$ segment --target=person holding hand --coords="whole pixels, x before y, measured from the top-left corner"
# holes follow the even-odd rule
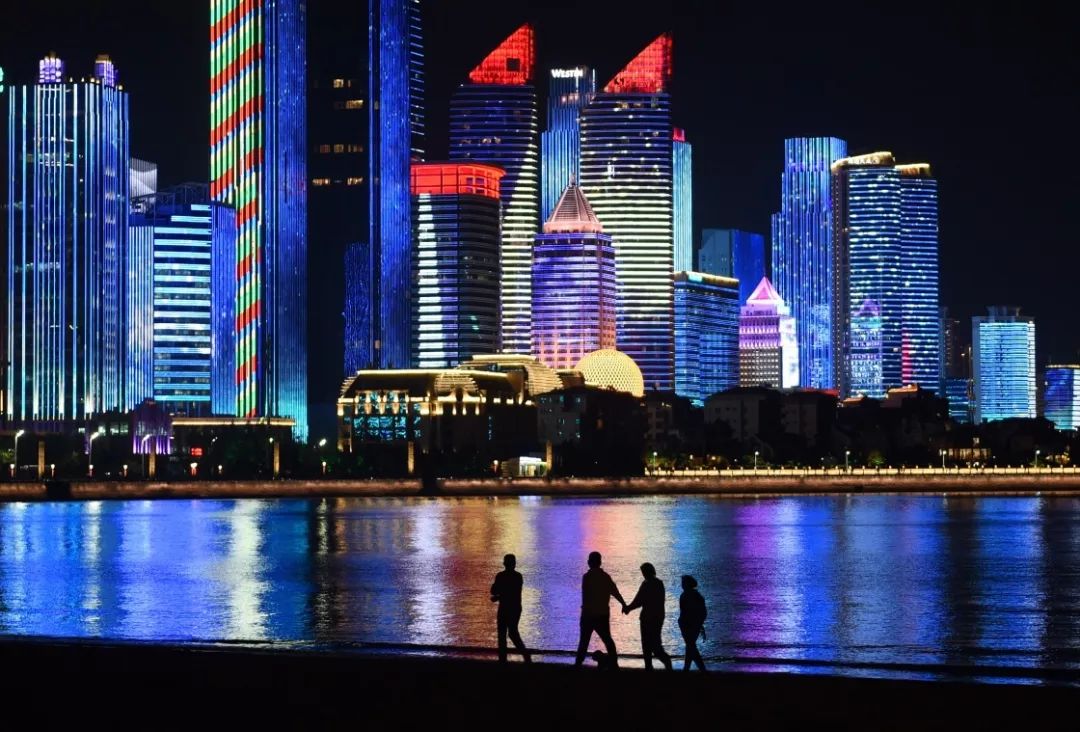
[[[626,603],[611,577],[601,568],[602,558],[599,552],[594,551],[588,555],[588,570],[582,577],[582,595],[579,643],[575,663],[575,667],[580,667],[584,661],[594,631],[606,648],[605,666],[612,669],[617,669],[617,653],[610,629],[610,598],[614,597],[622,607],[626,608]]]
[[[640,623],[641,641],[646,671],[652,671],[652,659],[655,654],[667,670],[672,670],[671,658],[662,647],[662,630],[665,618],[665,590],[663,582],[656,577],[656,570],[651,563],[645,562],[640,568],[644,579],[634,599],[622,609],[625,615],[636,609],[641,608]]]

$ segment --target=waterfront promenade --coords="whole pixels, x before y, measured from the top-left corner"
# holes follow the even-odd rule
[[[281,480],[241,481],[213,480],[169,481],[110,481],[16,482],[0,484],[0,501],[18,501],[201,498],[270,498],[452,496],[636,496],[693,494],[735,498],[781,496],[865,494],[956,495],[1080,495],[1080,467],[1036,468],[865,468],[816,470],[786,469],[673,471],[632,478],[582,478],[440,479],[426,486],[418,479]]]

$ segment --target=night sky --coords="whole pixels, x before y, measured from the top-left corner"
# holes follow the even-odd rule
[[[944,4],[890,3],[887,8],[809,3],[782,10],[772,4],[666,0],[649,5],[616,0],[545,2],[428,0],[425,12],[430,157],[445,157],[447,104],[450,92],[493,46],[525,20],[536,24],[540,69],[582,63],[596,67],[601,85],[661,31],[675,33],[674,119],[694,145],[695,226],[733,226],[767,232],[770,214],[778,208],[783,137],[834,134],[847,140],[852,154],[887,148],[902,162],[931,162],[940,186],[942,303],[964,317],[984,312],[987,304],[1017,304],[1037,319],[1039,362],[1080,359],[1073,281],[1078,260],[1076,214],[1080,185],[1069,142],[1080,125],[1076,80],[1080,75],[1074,22],[1067,9],[1036,9],[1034,3],[1016,3],[1012,10],[943,8]],[[158,163],[161,186],[208,178],[208,3],[202,0],[78,2],[10,2],[0,22],[0,60],[9,84],[32,80],[38,58],[53,49],[66,60],[71,75],[90,71],[95,53],[110,52],[131,95],[133,155]],[[366,1],[309,0],[309,4],[340,8],[338,23],[366,23]],[[338,383],[312,385],[312,401],[336,389]],[[319,44],[320,27],[309,26],[309,44]]]

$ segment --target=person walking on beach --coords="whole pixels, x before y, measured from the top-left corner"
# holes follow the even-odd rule
[[[646,671],[652,671],[652,659],[655,654],[667,670],[672,670],[671,658],[662,647],[661,633],[665,617],[665,590],[663,582],[656,577],[656,570],[651,563],[645,562],[640,568],[644,579],[635,597],[623,610],[624,614],[640,608],[640,628],[642,649]]]
[[[588,570],[582,577],[582,596],[579,643],[575,662],[575,666],[581,666],[585,658],[592,635],[594,631],[604,644],[606,651],[604,665],[613,669],[617,668],[617,652],[610,630],[610,613],[609,606],[610,598],[614,597],[625,609],[626,603],[610,576],[601,568],[602,558],[599,552],[594,551],[588,555]]]
[[[683,592],[680,598],[680,615],[678,623],[686,645],[686,653],[683,671],[689,671],[692,664],[696,663],[700,671],[705,671],[705,666],[697,646],[697,637],[705,638],[704,623],[707,616],[707,611],[704,599],[696,589],[698,584],[695,578],[685,574],[681,579]]]
[[[504,571],[498,573],[491,588],[491,600],[498,603],[497,620],[499,662],[507,662],[507,635],[527,663],[531,662],[531,657],[519,633],[518,626],[522,610],[522,601],[523,577],[516,569],[516,558],[514,554],[506,554],[503,559]]]

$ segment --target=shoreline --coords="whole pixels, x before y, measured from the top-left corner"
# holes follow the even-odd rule
[[[1080,497],[1080,473],[937,474],[924,471],[914,474],[882,474],[635,477],[631,478],[511,479],[440,479],[433,490],[426,490],[419,479],[331,480],[165,481],[61,481],[0,483],[0,502],[20,502],[242,498],[277,499],[303,498],[398,497],[514,497],[525,496],[577,498],[600,497],[650,497],[698,495],[727,499],[869,495],[948,496],[956,497],[1023,496]]]

